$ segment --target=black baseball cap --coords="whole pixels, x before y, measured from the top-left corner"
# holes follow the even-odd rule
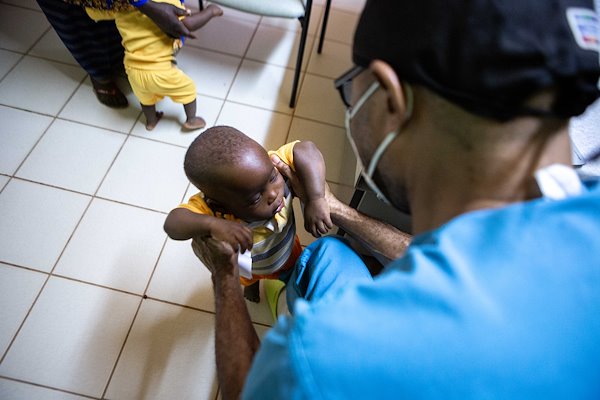
[[[423,86],[471,112],[499,120],[505,120],[521,115],[544,115],[565,118],[581,114],[599,95],[600,58],[599,53],[599,23],[593,0],[367,0],[355,34],[353,52],[353,63],[366,67],[373,59],[380,59],[390,64],[401,80]],[[554,89],[557,97],[549,110],[539,110],[526,107],[525,101],[544,89]]]

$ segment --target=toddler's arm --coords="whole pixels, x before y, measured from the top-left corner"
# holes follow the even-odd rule
[[[241,252],[251,249],[253,242],[251,229],[237,222],[226,220],[209,215],[201,214],[193,212],[185,208],[175,208],[169,214],[166,219],[164,226],[165,231],[171,239],[178,240],[186,240],[194,238],[205,238],[210,237],[230,243],[234,249],[240,249]]]
[[[186,17],[182,20],[183,24],[192,32],[202,27],[207,23],[214,17],[223,15],[223,12],[221,8],[213,4],[207,6],[204,10],[192,14]]]
[[[187,11],[174,6],[170,4],[157,2],[150,0],[133,0],[131,3],[147,16],[164,32],[168,35],[174,38],[178,38],[182,36],[193,38],[195,37],[184,24],[180,21],[179,17],[186,15]]]
[[[333,225],[330,218],[329,207],[325,197],[326,190],[325,167],[323,156],[314,143],[307,141],[301,141],[295,145],[293,151],[294,165],[300,181],[305,193],[304,215],[305,223],[305,229],[317,238],[322,234],[326,234]]]

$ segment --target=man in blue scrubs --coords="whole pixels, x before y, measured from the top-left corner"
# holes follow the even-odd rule
[[[286,286],[292,316],[281,317],[260,344],[253,328],[239,287],[236,252],[229,245],[209,239],[194,244],[212,274],[215,289],[217,370],[223,398],[273,399],[524,398],[600,398],[600,186],[597,179],[581,179],[570,166],[569,118],[582,113],[599,95],[598,19],[592,0],[469,0],[368,0],[355,33],[353,53],[354,68],[335,82],[347,107],[347,132],[363,168],[363,178],[384,201],[412,214],[414,238],[408,247],[409,238],[386,224],[369,219],[327,194],[333,222],[370,247],[394,260],[373,279],[357,255],[341,239],[326,237],[306,248]],[[294,182],[294,174],[274,161],[277,167]]]

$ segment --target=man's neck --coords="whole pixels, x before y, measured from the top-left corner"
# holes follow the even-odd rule
[[[523,141],[517,140],[500,144],[492,153],[483,154],[455,151],[444,151],[439,154],[428,154],[430,162],[422,164],[422,168],[413,170],[413,178],[410,185],[410,200],[413,217],[413,232],[417,234],[437,228],[455,217],[470,211],[502,207],[518,202],[529,200],[541,196],[534,177],[534,172],[551,164],[570,165],[570,140],[566,130],[552,135]]]

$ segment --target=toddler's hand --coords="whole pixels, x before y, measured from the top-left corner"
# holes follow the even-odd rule
[[[181,21],[179,17],[184,16],[188,13],[185,9],[181,9],[170,4],[152,1],[148,1],[138,8],[140,12],[141,12],[147,16],[164,32],[171,37],[176,38],[183,36],[191,38],[195,38],[195,36]]]
[[[324,234],[326,234],[333,226],[330,216],[329,206],[325,198],[321,197],[322,198],[313,199],[305,203],[304,210],[305,229],[317,238]]]
[[[229,243],[232,247],[242,253],[246,250],[251,250],[253,243],[252,230],[238,222],[221,219],[216,219],[212,224],[210,228],[210,236],[215,239]]]
[[[270,157],[271,161],[280,173],[283,176],[288,179],[288,183],[292,190],[294,196],[299,198],[304,203],[306,196],[305,190],[297,174],[275,154],[272,154]]]

